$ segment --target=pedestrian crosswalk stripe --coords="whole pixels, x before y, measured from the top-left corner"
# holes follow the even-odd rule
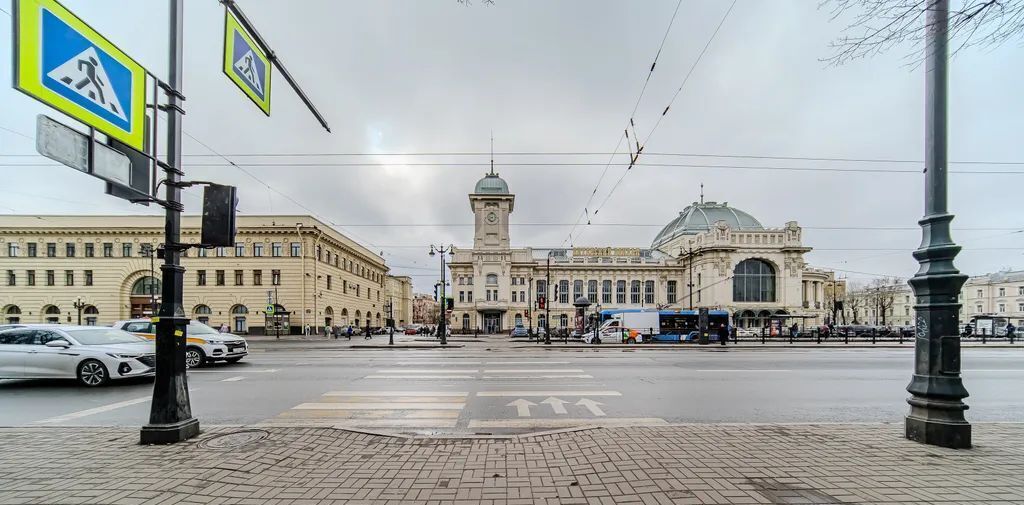
[[[397,365],[404,366],[411,365],[415,366],[438,365],[452,365],[456,366],[475,365],[481,364],[481,361],[410,361],[396,362]]]
[[[579,375],[531,375],[527,376],[521,375],[510,376],[512,375],[500,376],[483,376],[483,379],[495,380],[518,379],[561,379],[568,378],[593,379],[592,375],[581,374]]]
[[[389,418],[404,419],[438,419],[459,418],[461,411],[454,410],[406,410],[337,410],[315,409],[300,410],[292,409],[279,414],[278,418],[283,419],[381,419]]]
[[[469,420],[468,429],[491,428],[564,428],[578,426],[596,425],[603,426],[656,426],[669,424],[664,419],[658,418],[576,418],[572,419],[477,419]]]
[[[422,391],[332,391],[324,394],[323,396],[376,396],[380,397],[413,396],[467,396],[468,392],[423,391]]]
[[[583,373],[584,369],[485,369],[482,373]]]
[[[484,364],[489,365],[560,365],[569,364],[572,362],[566,361],[489,361]]]
[[[621,396],[621,393],[617,391],[588,391],[584,390],[572,391],[537,391],[512,390],[508,391],[483,391],[475,393],[476,396],[483,397],[513,397],[536,396]]]
[[[473,379],[474,375],[367,375],[365,379]]]
[[[321,402],[342,403],[346,402],[357,403],[363,402],[372,403],[400,404],[405,402],[420,403],[441,403],[461,401],[465,401],[466,397],[436,396],[432,397],[420,396],[409,396],[403,397],[391,396],[387,397],[369,396],[329,396],[323,395],[320,399]]]
[[[333,423],[332,426],[341,428],[354,427],[377,427],[384,428],[388,427],[421,428],[455,428],[458,421],[457,419],[367,419],[363,420],[359,419],[354,419]]]
[[[415,369],[394,368],[390,369],[382,369],[377,372],[385,374],[390,373],[410,373],[433,374],[435,373],[440,374],[449,373],[447,374],[464,373],[477,373],[479,370],[471,369]]]
[[[405,402],[407,403],[389,402],[340,402],[338,403],[303,403],[293,408],[297,410],[423,410],[427,409],[442,410],[462,410],[466,404],[461,402],[441,403],[429,402],[417,403]]]

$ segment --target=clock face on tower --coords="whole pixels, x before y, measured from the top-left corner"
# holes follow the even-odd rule
[[[498,220],[498,216],[493,212],[489,212],[486,216],[486,221],[491,224],[495,224]]]

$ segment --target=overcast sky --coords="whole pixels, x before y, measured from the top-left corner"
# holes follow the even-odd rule
[[[486,170],[488,156],[390,156],[394,153],[487,152],[492,129],[497,153],[611,153],[623,132],[677,0],[599,1],[496,0],[495,5],[462,5],[453,0],[361,1],[305,1],[242,0],[238,2],[329,121],[333,133],[325,133],[278,73],[273,76],[272,117],[265,117],[220,70],[224,8],[215,0],[188,0],[185,7],[185,131],[373,249],[382,252],[395,273],[413,275],[417,291],[427,291],[436,278],[436,261],[426,255],[430,242],[471,246],[472,220],[466,195]],[[512,243],[540,247],[569,244],[570,226],[526,226],[522,224],[576,222],[600,179],[590,210],[593,225],[577,227],[571,244],[647,247],[660,228],[698,197],[703,182],[706,200],[726,201],[774,228],[795,220],[803,227],[809,262],[861,280],[877,274],[911,277],[917,266],[910,253],[920,242],[919,230],[834,230],[821,227],[915,227],[924,212],[922,173],[780,171],[725,168],[710,165],[908,170],[922,168],[917,164],[646,156],[640,162],[700,165],[687,167],[634,167],[606,200],[625,170],[626,155],[620,154],[601,179],[610,155],[497,155],[496,168],[516,195]],[[906,49],[834,69],[821,62],[844,25],[812,0],[739,0],[667,115],[649,139],[644,152],[923,160],[923,68],[906,65]],[[999,48],[959,53],[950,66],[950,159],[956,161],[1010,161],[1020,165],[953,165],[951,170],[1024,171],[1022,132],[1024,52],[1016,40]],[[101,182],[65,167],[9,165],[50,163],[46,159],[8,156],[34,153],[35,114],[60,115],[8,86],[0,89],[0,169],[4,174],[0,213],[157,213],[103,194]],[[972,276],[1024,264],[1024,193],[1024,174],[952,174],[949,180],[956,241],[964,247],[955,264]],[[641,138],[646,137],[729,6],[725,0],[684,0],[634,119]],[[167,75],[166,0],[63,0],[64,4],[158,76]],[[189,156],[186,177],[238,185],[243,214],[310,213],[217,157]],[[270,153],[378,153],[373,156],[253,157]],[[0,82],[11,83],[10,51],[0,51]],[[211,152],[186,135],[185,154],[208,156]],[[11,41],[10,16],[0,12],[0,40]],[[295,166],[295,164],[362,163],[400,163],[394,166]],[[185,197],[187,212],[199,212],[199,198]],[[411,163],[456,163],[460,165],[418,166]]]

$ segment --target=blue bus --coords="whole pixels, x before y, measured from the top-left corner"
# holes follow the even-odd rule
[[[683,342],[694,341],[699,338],[699,310],[658,310],[659,326],[655,332],[639,330],[643,335],[645,340],[656,342]],[[708,329],[711,341],[718,341],[720,330],[724,328],[730,330],[729,315],[728,311],[722,310],[709,310],[709,316]],[[600,320],[601,324],[619,314],[641,312],[651,312],[651,309],[609,309],[600,312]]]

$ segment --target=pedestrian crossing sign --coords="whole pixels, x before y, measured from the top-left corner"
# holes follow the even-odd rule
[[[224,73],[268,116],[270,115],[270,96],[271,68],[270,59],[260,46],[256,43],[230,11],[226,7],[225,12],[225,30],[223,68]]]
[[[85,124],[139,151],[144,151],[145,92],[146,70],[95,30],[55,0],[16,0],[14,4],[15,88]]]

